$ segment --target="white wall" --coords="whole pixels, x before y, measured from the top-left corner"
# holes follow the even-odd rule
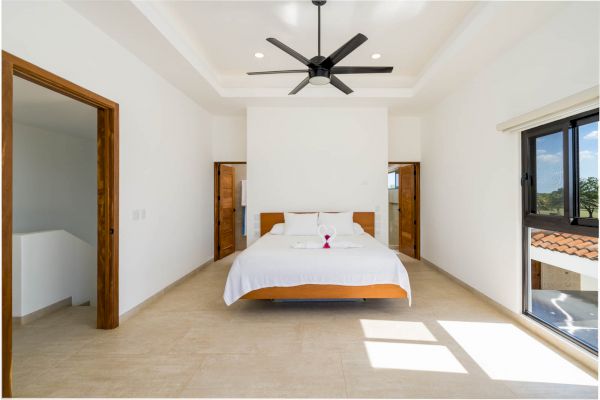
[[[389,119],[388,161],[399,161],[408,162],[421,160],[421,121],[419,117],[407,116],[395,116],[391,115]]]
[[[19,233],[44,230],[63,229],[92,245],[96,246],[97,208],[97,177],[96,170],[97,148],[95,138],[84,137],[49,131],[22,124],[15,123],[13,127],[13,231]]]
[[[19,2],[2,3],[3,49],[120,104],[120,274],[119,278],[120,312],[123,313],[213,257],[213,181],[212,170],[211,116],[129,52],[65,4],[61,2]],[[133,209],[146,209],[145,220],[132,221]]]
[[[598,4],[577,3],[566,12],[554,17],[488,66],[470,81],[431,110],[423,120],[422,166],[421,186],[422,256],[515,312],[521,312],[521,231],[520,153],[519,134],[496,133],[495,125],[499,123],[598,84]]]
[[[248,235],[249,244],[259,236],[259,213],[273,211],[376,211],[376,238],[387,244],[387,164],[388,118],[386,108],[282,108],[256,107],[247,109]]]
[[[213,116],[212,145],[212,152],[214,161],[246,161],[246,116]]]
[[[74,305],[78,305],[88,301],[94,306],[96,302],[96,252],[93,246],[63,230],[47,231],[13,235],[13,316],[24,316],[70,297]]]

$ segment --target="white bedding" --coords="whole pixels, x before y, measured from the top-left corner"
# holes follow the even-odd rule
[[[410,285],[407,272],[396,254],[368,234],[345,236],[338,236],[337,240],[348,241],[361,244],[361,248],[339,249],[295,249],[291,246],[298,241],[319,241],[319,236],[291,236],[266,234],[237,256],[229,272],[225,288],[224,297],[225,304],[230,305],[247,293],[258,289],[270,287],[287,287],[308,284],[323,284],[353,286],[360,286],[378,284],[397,284],[406,291],[410,303],[411,295]]]

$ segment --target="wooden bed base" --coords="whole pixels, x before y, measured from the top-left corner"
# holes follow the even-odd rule
[[[244,295],[242,299],[315,299],[332,299],[407,298],[407,292],[399,286],[394,284],[381,284],[360,286],[327,285],[309,284],[289,287],[272,287],[255,290]],[[260,217],[261,225],[260,229],[261,236],[269,232],[274,224],[284,222],[284,213],[279,212],[275,213],[261,213]],[[367,234],[374,236],[374,212],[354,212],[353,220],[361,225]]]
[[[363,286],[322,285],[311,284],[288,287],[272,287],[255,290],[244,295],[241,299],[344,299],[367,298],[407,298],[407,292],[397,285],[391,284],[382,284]]]

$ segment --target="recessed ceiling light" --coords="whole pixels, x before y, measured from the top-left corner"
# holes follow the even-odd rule
[[[371,55],[372,60],[373,59],[377,59],[381,58],[381,54],[377,53],[375,53]]]
[[[259,52],[258,52],[253,55],[257,58],[264,58],[264,54]]]

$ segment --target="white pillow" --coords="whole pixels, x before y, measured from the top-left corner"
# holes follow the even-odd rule
[[[283,223],[277,223],[276,225],[275,223],[269,233],[275,235],[283,235],[285,230],[285,224]]]
[[[361,225],[357,223],[353,223],[354,236],[355,235],[363,235],[365,232]]]
[[[353,218],[353,212],[341,212],[339,213],[319,213],[318,225],[322,224],[334,226],[338,235],[354,235]]]
[[[284,229],[285,235],[317,235],[317,226],[318,213],[306,213],[302,214],[296,213],[284,213],[285,226]]]

